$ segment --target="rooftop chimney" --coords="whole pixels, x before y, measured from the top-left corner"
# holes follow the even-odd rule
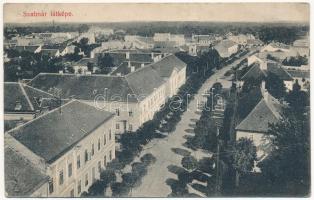
[[[131,65],[131,62],[129,60],[128,62],[128,66],[130,69]]]
[[[130,59],[130,52],[126,52],[126,59]]]
[[[131,72],[134,72],[135,71],[135,67],[133,66],[131,66]]]

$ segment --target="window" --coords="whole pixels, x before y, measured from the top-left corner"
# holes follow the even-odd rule
[[[98,152],[100,149],[100,137],[98,140]]]
[[[129,131],[132,131],[132,124],[129,124]]]
[[[120,129],[120,126],[118,122],[116,125],[116,129]]]
[[[50,178],[48,182],[49,184],[49,192],[50,194],[54,192],[53,178]]]
[[[106,161],[106,156],[104,156],[104,166],[106,166],[107,160]]]
[[[68,177],[71,177],[72,175],[72,163],[68,164]]]
[[[64,181],[63,172],[63,171],[62,169],[59,173],[59,185],[62,185]]]
[[[78,182],[77,189],[79,195],[81,192],[81,180],[79,180]]]
[[[111,130],[109,130],[109,139],[110,141],[112,137]]]
[[[112,158],[112,151],[110,151],[109,154],[109,159],[111,162]]]
[[[70,192],[70,197],[74,197],[74,190],[73,188]]]
[[[85,186],[89,185],[88,184],[88,172],[85,176]]]
[[[120,113],[119,109],[116,109],[116,115],[119,116],[120,114]]]
[[[77,169],[79,169],[81,164],[80,161],[80,155],[78,155],[77,158]]]
[[[88,160],[88,152],[89,151],[85,150],[85,164]]]
[[[92,144],[92,149],[91,154],[93,157],[94,153],[94,144]]]
[[[133,115],[133,111],[129,111],[129,116],[132,117]]]
[[[100,174],[101,172],[101,161],[99,161],[98,164],[98,170]]]
[[[104,134],[104,145],[106,145],[106,134]]]

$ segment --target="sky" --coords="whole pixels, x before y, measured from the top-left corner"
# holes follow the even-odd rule
[[[56,22],[111,22],[134,21],[203,21],[226,22],[309,22],[309,5],[305,3],[183,3],[177,4],[173,3],[153,4],[126,3],[108,4],[79,4],[4,4],[4,23],[21,23],[44,22],[50,22],[53,20]],[[60,11],[71,12],[73,16],[69,17],[50,17],[50,11]],[[33,17],[23,16],[23,12],[30,13],[35,12],[47,12],[46,16]]]

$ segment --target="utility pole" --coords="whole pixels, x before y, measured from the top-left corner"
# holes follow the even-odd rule
[[[220,151],[219,136],[219,129],[218,124],[216,125],[217,129],[217,149],[216,156],[217,154],[216,159],[216,194],[220,193],[220,188],[219,173],[219,164],[220,158],[219,160]]]

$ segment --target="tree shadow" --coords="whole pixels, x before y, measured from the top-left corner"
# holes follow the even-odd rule
[[[177,154],[183,156],[188,156],[192,153],[187,150],[180,148],[171,148],[172,151]]]
[[[192,118],[193,119],[189,119],[191,120],[189,121],[196,122],[200,120]]]
[[[196,124],[194,123],[190,123],[192,124],[188,124],[189,127],[194,128],[196,127]]]
[[[186,171],[183,167],[179,167],[175,165],[169,165],[167,168],[169,172],[176,174],[178,174],[186,172],[187,170]]]
[[[185,132],[190,133],[194,133],[194,129],[185,129]]]

